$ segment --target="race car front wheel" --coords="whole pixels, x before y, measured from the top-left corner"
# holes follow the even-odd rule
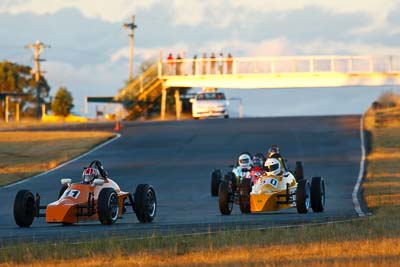
[[[219,185],[222,178],[222,174],[220,170],[218,169],[214,169],[211,175],[211,195],[214,196],[218,196]]]
[[[13,214],[14,212],[14,219],[17,225],[21,227],[29,227],[33,222],[35,216],[36,204],[34,196],[32,192],[28,190],[20,190],[17,194],[14,201]]]
[[[251,179],[245,178],[241,181],[240,201],[240,211],[243,213],[247,214],[251,212],[250,205],[250,201],[251,183]]]
[[[296,163],[296,167],[294,173],[294,175],[296,179],[296,181],[298,181],[302,179],[304,179],[304,173],[303,166],[301,161],[297,161]]]
[[[113,224],[117,221],[119,214],[119,201],[118,196],[114,189],[110,188],[104,188],[100,191],[98,199],[98,214],[100,222],[104,225],[109,225]]]
[[[135,211],[137,219],[142,223],[146,223],[151,222],[154,220],[156,214],[157,206],[156,196],[155,191],[151,185],[147,184],[139,184],[136,189],[134,195]]]
[[[309,182],[305,179],[303,179],[298,182],[297,186],[296,195],[296,205],[298,213],[307,213],[310,207],[310,186]]]
[[[219,199],[219,207],[221,214],[226,215],[230,215],[232,211],[233,207],[233,195],[228,181],[222,181],[220,184],[219,191],[219,195],[218,193]]]

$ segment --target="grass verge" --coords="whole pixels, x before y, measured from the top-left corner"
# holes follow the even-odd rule
[[[383,125],[379,123],[383,116],[392,116],[392,109],[378,114],[374,112],[367,113],[365,124],[369,133],[370,147],[365,181],[363,185],[365,199],[373,215],[363,219],[357,219],[350,222],[313,226],[309,225],[296,228],[259,231],[227,232],[198,236],[154,236],[148,239],[138,240],[119,240],[112,237],[83,244],[58,243],[54,244],[23,244],[5,247],[0,250],[0,262],[10,266],[27,264],[34,266],[102,266],[106,265],[119,266],[302,266],[306,265],[315,266],[355,266],[396,265],[400,260],[400,167],[396,151],[400,146],[400,124],[394,123]]]
[[[21,132],[17,131],[11,132],[0,132],[0,186],[8,184],[34,175],[48,170],[55,167],[60,164],[85,152],[102,142],[113,137],[114,133],[92,131],[88,132],[64,131],[25,131]]]

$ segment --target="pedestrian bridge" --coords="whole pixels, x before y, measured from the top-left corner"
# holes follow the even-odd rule
[[[254,89],[259,88],[294,88],[317,87],[364,86],[395,85],[400,84],[400,56],[384,56],[380,57],[364,56],[297,56],[293,57],[232,58],[231,62],[227,58],[215,59],[190,59],[170,61],[163,61],[158,63],[158,77],[163,81],[165,88],[176,87],[202,87]]]
[[[229,88],[244,89],[293,88],[310,88],[356,86],[369,86],[400,85],[400,56],[332,56],[297,56],[267,57],[210,58],[170,60],[161,60],[156,64],[152,66],[120,91],[117,100],[122,101],[128,99],[132,101],[155,101],[161,94],[161,117],[165,118],[166,100],[168,88],[193,87]],[[180,116],[180,102],[179,91],[175,90],[176,111],[178,119]]]

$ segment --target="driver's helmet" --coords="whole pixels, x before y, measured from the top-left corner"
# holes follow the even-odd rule
[[[251,168],[251,164],[252,164],[250,155],[246,154],[241,154],[238,159],[238,163],[241,168],[246,168],[250,169]]]
[[[258,167],[263,167],[264,163],[264,162],[263,158],[258,155],[254,155],[252,160],[253,166]]]
[[[90,183],[95,179],[99,177],[99,171],[97,169],[93,168],[86,168],[83,172],[82,176],[83,182],[88,183]]]
[[[268,157],[270,157],[275,154],[279,154],[280,153],[279,151],[279,147],[276,145],[272,145],[268,150]]]
[[[280,175],[281,171],[282,171],[281,164],[279,160],[275,158],[268,158],[265,163],[264,165],[266,173],[269,176],[273,175],[276,176]]]

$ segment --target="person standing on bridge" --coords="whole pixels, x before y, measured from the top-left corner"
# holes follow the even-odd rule
[[[177,54],[176,61],[176,75],[181,75],[182,59],[180,55],[181,54]]]
[[[233,60],[232,56],[229,52],[226,60],[227,70],[227,74],[232,74],[232,70]]]
[[[210,74],[215,74],[215,72],[216,58],[214,52],[212,52],[210,58]]]
[[[202,75],[206,75],[207,73],[207,54],[205,53],[203,53],[201,64],[202,64]]]
[[[167,73],[169,75],[173,75],[174,60],[174,56],[173,58],[172,53],[169,53],[169,54],[167,58],[167,62],[168,66]]]
[[[197,55],[194,55],[192,65],[192,71],[193,75],[196,75],[197,69]]]
[[[219,54],[218,66],[219,74],[223,74],[223,70],[224,60],[223,54],[222,52],[220,53]]]

